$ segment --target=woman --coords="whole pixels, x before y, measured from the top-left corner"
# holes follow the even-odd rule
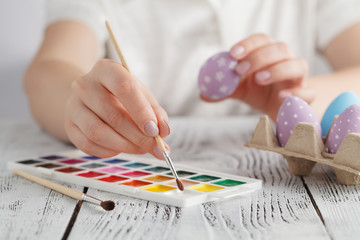
[[[162,160],[162,155],[153,137],[159,134],[162,138],[170,134],[168,115],[184,115],[219,116],[233,114],[247,114],[252,111],[246,106],[265,112],[274,119],[281,103],[286,96],[295,95],[309,102],[320,116],[330,101],[341,92],[351,89],[360,95],[359,81],[360,77],[360,51],[356,51],[360,40],[360,2],[353,0],[291,0],[256,1],[176,0],[89,1],[47,0],[48,23],[43,42],[25,77],[25,86],[33,115],[42,127],[61,140],[71,142],[86,153],[102,157],[109,157],[122,152],[140,154],[147,152]],[[236,70],[243,80],[231,98],[241,101],[222,101],[209,105],[205,96],[200,100],[197,88],[197,75],[201,65],[208,57],[222,50],[230,50],[230,55],[238,61]],[[121,47],[129,63],[132,74],[115,61],[103,58],[111,56],[112,51],[104,24],[107,17],[115,29]],[[319,52],[325,56],[335,70],[332,74],[315,76],[313,67],[315,56]]]

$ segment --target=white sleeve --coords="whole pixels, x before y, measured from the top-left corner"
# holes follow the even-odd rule
[[[340,34],[348,28],[360,21],[360,0],[318,0],[317,31],[317,45],[320,50],[324,49],[336,36]]]
[[[55,22],[63,20],[72,20],[79,21],[85,24],[91,28],[95,33],[98,39],[100,52],[98,57],[104,57],[105,53],[105,43],[107,38],[107,34],[104,21],[105,21],[103,7],[99,0],[45,0],[46,20],[46,24],[47,26]]]

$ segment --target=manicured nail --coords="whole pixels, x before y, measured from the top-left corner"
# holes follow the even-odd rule
[[[145,124],[144,128],[147,134],[152,137],[155,137],[159,135],[159,131],[158,127],[155,123],[154,121],[149,121]]]
[[[160,159],[165,160],[163,154],[161,150],[158,146],[155,146],[153,149],[153,153],[156,157]]]
[[[266,83],[266,79],[267,80],[269,79],[271,75],[269,71],[261,71],[257,73],[256,72],[255,78],[257,82],[257,83],[262,84]]]
[[[236,59],[240,58],[245,51],[245,48],[244,47],[240,45],[241,46],[237,46],[231,49],[230,53],[232,57]]]
[[[166,125],[168,129],[168,134],[170,134],[170,128],[169,124],[167,120],[163,119],[163,120]]]
[[[237,73],[241,75],[244,75],[250,68],[251,67],[250,62],[246,61],[239,63],[236,68]]]
[[[280,99],[284,99],[293,95],[290,93],[292,92],[282,91],[280,92],[279,93],[279,97]]]

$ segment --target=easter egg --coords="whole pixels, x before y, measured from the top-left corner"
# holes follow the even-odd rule
[[[340,146],[345,136],[349,133],[360,133],[360,105],[352,105],[344,110],[334,122],[330,129],[327,139],[326,144],[326,148],[329,153],[336,153]]]
[[[324,137],[327,136],[330,127],[332,123],[335,116],[340,114],[348,107],[355,104],[360,104],[360,100],[358,96],[355,93],[351,92],[345,92],[341,94],[338,97],[333,100],[326,110],[321,121],[321,125],[322,131]]]
[[[198,84],[201,94],[207,98],[214,100],[221,99],[227,97],[233,93],[236,89],[240,82],[241,78],[235,71],[235,68],[237,64],[237,61],[231,58],[229,52],[222,52],[213,56],[206,61],[202,66],[199,73],[198,78]]]
[[[278,139],[281,146],[285,146],[289,139],[295,126],[301,122],[311,123],[315,126],[321,137],[321,128],[318,120],[314,112],[310,106],[306,102],[300,98],[295,96],[292,96],[285,99],[280,108],[277,117],[276,130]]]

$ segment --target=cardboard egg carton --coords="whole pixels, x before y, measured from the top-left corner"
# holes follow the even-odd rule
[[[302,176],[309,175],[317,162],[328,165],[333,169],[340,184],[351,185],[355,185],[360,184],[360,134],[354,133],[347,134],[338,150],[336,154],[331,154],[326,152],[324,144],[321,137],[313,124],[307,123],[298,123],[295,127],[287,143],[284,147],[281,147],[275,134],[272,128],[270,120],[268,116],[263,116],[262,115],[249,143],[244,146],[275,152],[283,155],[286,160],[287,160],[290,172],[295,175]]]

